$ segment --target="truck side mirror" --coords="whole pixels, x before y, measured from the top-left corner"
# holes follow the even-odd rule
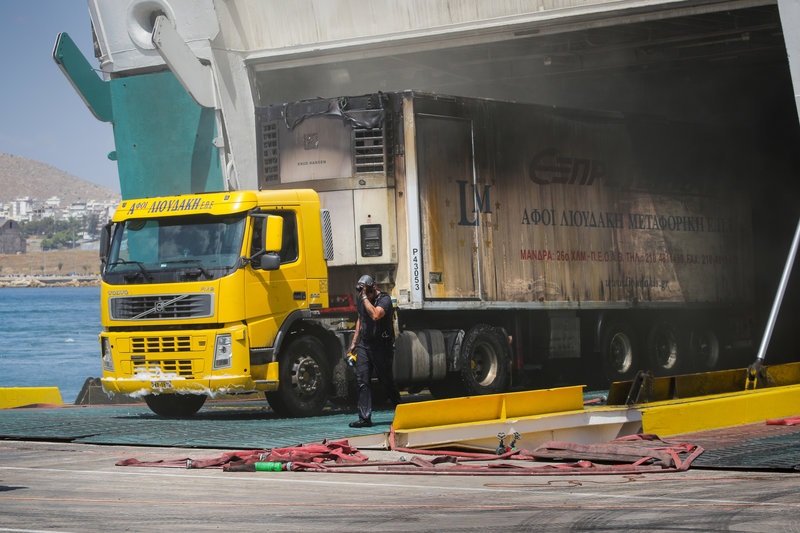
[[[263,224],[261,233],[260,250],[251,259],[251,261],[260,255],[258,269],[270,271],[279,269],[281,260],[279,253],[281,251],[283,243],[283,225],[284,221],[283,217],[272,215],[255,215],[263,219]]]
[[[262,270],[271,271],[278,270],[280,266],[280,256],[276,253],[272,252],[268,252],[260,256],[260,269]]]
[[[282,248],[283,236],[283,217],[272,215],[267,215],[264,221],[264,230],[262,233],[262,249],[267,255],[271,252],[280,252]]]

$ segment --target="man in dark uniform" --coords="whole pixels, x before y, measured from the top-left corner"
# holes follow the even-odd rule
[[[373,368],[380,383],[386,390],[390,401],[396,405],[401,400],[392,375],[392,369],[394,336],[393,319],[394,309],[390,296],[378,290],[372,276],[364,275],[358,281],[358,318],[353,339],[349,351],[356,350],[356,374],[358,386],[358,406],[359,420],[350,424],[350,428],[371,427],[372,397],[370,381]]]

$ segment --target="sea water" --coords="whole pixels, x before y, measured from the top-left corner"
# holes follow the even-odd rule
[[[102,373],[98,336],[101,330],[100,315],[100,287],[50,287],[46,288],[0,288],[0,387],[59,387],[63,403],[73,403],[88,377],[99,377]]]

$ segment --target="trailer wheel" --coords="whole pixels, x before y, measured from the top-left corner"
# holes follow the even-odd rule
[[[266,393],[266,397],[272,409],[280,416],[303,417],[314,416],[321,412],[328,399],[328,385],[330,381],[330,372],[323,344],[315,337],[307,335],[298,338],[286,347],[280,357],[279,386],[277,391]]]
[[[196,394],[180,394],[171,393],[167,394],[151,394],[145,396],[145,401],[149,408],[156,414],[163,417],[174,418],[191,417],[202,407],[206,400],[207,396]]]
[[[715,331],[710,328],[698,328],[692,330],[689,335],[689,353],[693,366],[703,371],[715,369],[719,362],[720,349],[719,340]]]
[[[675,374],[683,362],[685,355],[684,345],[681,341],[679,330],[670,321],[660,321],[653,324],[648,332],[647,341],[647,354],[651,370],[657,375],[662,375]]]
[[[617,322],[611,324],[604,333],[601,348],[603,369],[607,379],[612,382],[617,381],[626,381],[632,379],[638,368],[638,342],[632,327],[625,322]]]
[[[465,394],[472,395],[492,394],[504,392],[508,389],[510,381],[510,361],[497,329],[491,326],[481,324],[474,327],[466,334],[461,351],[463,359],[461,371],[461,381]]]

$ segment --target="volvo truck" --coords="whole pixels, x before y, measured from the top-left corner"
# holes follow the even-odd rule
[[[108,392],[143,397],[154,412],[167,417],[193,415],[211,395],[264,391],[273,409],[286,414],[316,413],[327,401],[327,383],[319,378],[330,375],[325,359],[315,355],[328,348],[323,337],[306,319],[328,306],[326,259],[331,259],[330,219],[313,190],[244,191],[126,200],[121,202],[101,241],[102,277],[102,387]]]

